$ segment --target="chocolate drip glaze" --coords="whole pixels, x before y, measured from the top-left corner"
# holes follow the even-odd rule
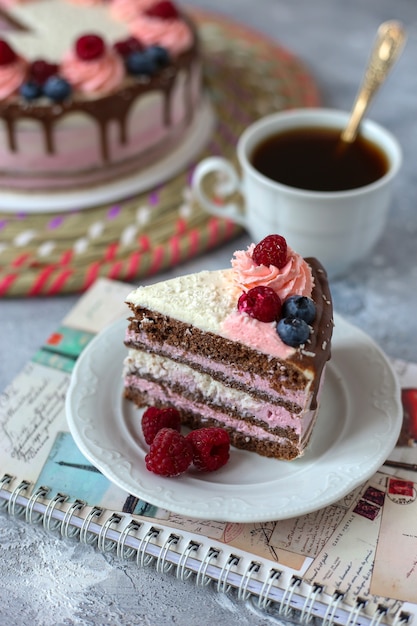
[[[331,339],[334,325],[333,318],[333,310],[332,299],[326,272],[321,263],[315,258],[305,258],[306,262],[310,265],[315,281],[312,296],[316,306],[316,317],[312,324],[313,331],[310,338],[310,344],[307,343],[305,350],[297,350],[292,360],[295,364],[299,363],[301,367],[306,358],[312,358],[315,373],[321,372],[325,364],[331,358]],[[316,376],[311,407],[314,410],[317,406],[317,397],[319,389],[320,376]]]
[[[37,121],[42,127],[45,148],[45,152],[49,154],[55,154],[54,130],[57,123],[64,117],[73,113],[83,113],[89,116],[97,124],[100,149],[103,163],[113,160],[109,152],[108,133],[109,124],[114,120],[118,124],[120,141],[122,145],[129,141],[127,130],[127,121],[131,107],[142,97],[154,91],[158,91],[162,93],[164,99],[163,112],[163,122],[165,126],[171,126],[172,95],[178,75],[182,71],[186,72],[186,123],[190,122],[193,114],[191,93],[192,83],[191,79],[193,64],[198,62],[198,43],[196,33],[194,33],[194,44],[192,48],[173,60],[154,77],[127,77],[123,86],[116,91],[90,100],[73,93],[73,98],[60,104],[42,103],[29,103],[18,97],[15,100],[0,102],[0,117],[6,122],[9,150],[16,153],[18,149],[16,138],[16,121],[26,118]]]

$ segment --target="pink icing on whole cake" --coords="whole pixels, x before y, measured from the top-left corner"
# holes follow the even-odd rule
[[[103,92],[110,92],[120,87],[125,79],[126,73],[122,59],[112,49],[106,49],[104,55],[96,59],[85,61],[79,58],[74,50],[70,51],[63,60],[61,64],[61,74],[77,89],[83,93],[91,94]]]
[[[113,16],[117,19],[130,22],[136,17],[150,8],[155,4],[154,0],[112,0],[110,6],[110,10]]]
[[[50,191],[89,187],[147,169],[181,146],[203,105],[202,71],[197,32],[192,21],[170,2],[157,0],[17,0],[0,0],[0,18],[8,27],[0,35],[0,186],[6,190],[33,190]],[[92,35],[102,38],[103,54],[80,56],[75,47],[81,38]],[[13,53],[1,54],[7,45]]]
[[[144,15],[142,15],[133,19],[130,25],[131,31],[137,37],[147,46],[158,44],[163,46],[169,50],[175,57],[190,48],[193,38],[192,32],[189,27],[184,21],[178,20],[162,20]]]

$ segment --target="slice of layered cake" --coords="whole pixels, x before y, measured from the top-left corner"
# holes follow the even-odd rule
[[[235,252],[231,268],[215,271],[205,271],[138,288],[128,295],[127,302],[132,312],[125,339],[129,351],[124,364],[125,396],[139,407],[152,405],[161,407],[172,406],[180,411],[183,423],[193,429],[209,426],[219,426],[226,429],[234,446],[270,457],[289,460],[301,455],[309,441],[316,419],[325,366],[329,358],[333,326],[331,297],[325,270],[315,258],[304,259],[292,250],[280,235],[271,235],[256,245],[252,244],[247,250]]]

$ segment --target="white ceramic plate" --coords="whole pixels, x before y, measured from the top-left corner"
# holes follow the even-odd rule
[[[29,192],[0,189],[0,208],[3,212],[12,213],[23,211],[27,213],[41,213],[62,212],[85,209],[120,200],[145,191],[167,180],[180,172],[199,155],[213,134],[215,123],[215,114],[208,97],[205,97],[200,108],[180,145],[174,149],[153,165],[137,173],[133,173],[109,182],[74,190],[63,190],[51,191],[47,193],[35,190]]]
[[[146,470],[144,460],[148,447],[142,438],[140,423],[141,412],[122,397],[122,362],[127,352],[123,342],[126,320],[118,321],[98,335],[82,353],[74,370],[66,402],[67,418],[72,435],[83,454],[111,481],[127,492],[148,502],[176,513],[196,518],[235,522],[271,521],[302,515],[334,503],[370,477],[383,464],[395,445],[401,428],[402,416],[399,385],[386,357],[367,335],[336,315],[331,360],[328,367],[319,416],[309,447],[304,456],[291,462],[279,461],[232,448],[231,457],[227,465],[217,472],[201,473],[191,470],[176,478],[160,477]]]

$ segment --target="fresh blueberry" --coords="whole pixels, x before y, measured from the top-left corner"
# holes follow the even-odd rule
[[[316,315],[316,309],[315,304],[312,299],[305,296],[297,295],[293,295],[286,299],[283,304],[282,315],[285,317],[294,317],[302,319],[308,324],[312,323]]]
[[[48,78],[43,87],[43,91],[44,95],[48,97],[55,102],[61,102],[69,97],[71,93],[71,87],[69,83],[64,79],[56,75],[53,75]]]
[[[23,83],[20,88],[20,94],[25,100],[30,101],[34,100],[38,98],[42,95],[42,91],[40,86],[35,82],[29,81]]]
[[[156,62],[158,67],[163,67],[169,64],[170,60],[169,54],[166,48],[158,45],[152,45],[147,48],[144,53],[148,58]]]
[[[151,76],[158,71],[158,66],[156,60],[147,55],[145,52],[135,51],[127,56],[126,61],[126,66],[128,73],[136,76],[141,75]]]
[[[277,325],[277,332],[282,341],[286,344],[292,347],[296,347],[306,342],[310,335],[310,327],[303,319],[294,317],[285,317],[280,319]]]

